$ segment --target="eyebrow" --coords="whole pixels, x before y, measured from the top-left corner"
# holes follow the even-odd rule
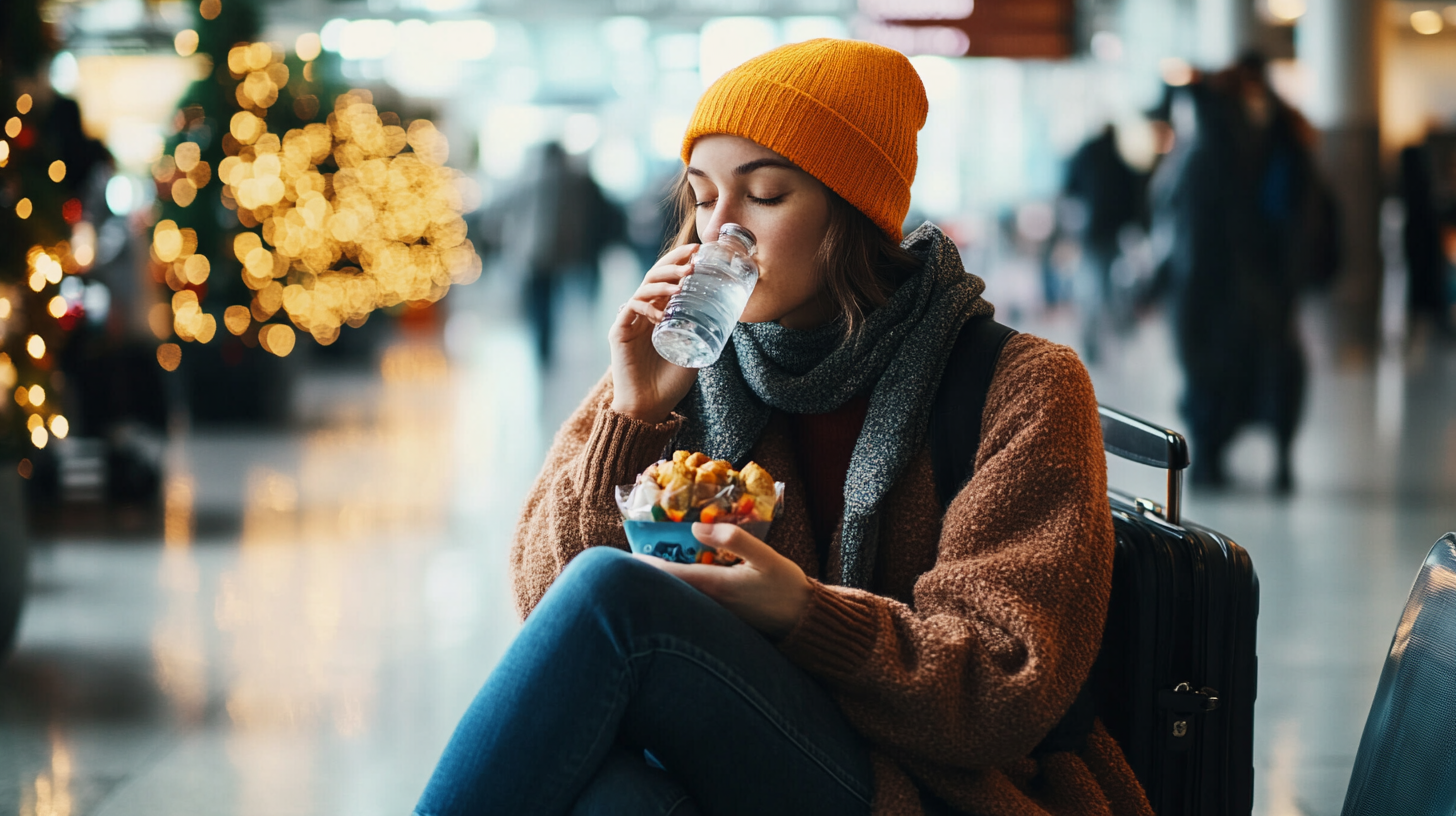
[[[796,165],[786,160],[778,158],[761,158],[740,165],[733,170],[733,176],[743,176],[765,167],[780,167],[788,169],[799,169]],[[686,169],[687,174],[706,178],[708,174],[689,165]]]

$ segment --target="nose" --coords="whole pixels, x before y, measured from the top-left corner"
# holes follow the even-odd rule
[[[699,231],[699,237],[703,243],[710,243],[717,240],[719,231],[724,224],[731,223],[743,224],[737,206],[726,196],[721,196],[709,217],[708,222]]]

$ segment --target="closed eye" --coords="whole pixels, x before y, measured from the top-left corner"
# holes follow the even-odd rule
[[[751,196],[748,197],[751,202],[762,205],[769,206],[773,206],[782,202],[785,197],[783,194],[772,198],[762,198]]]

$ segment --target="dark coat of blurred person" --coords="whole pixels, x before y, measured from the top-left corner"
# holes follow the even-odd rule
[[[580,277],[594,301],[599,283],[598,256],[612,242],[624,240],[626,220],[620,208],[608,200],[591,176],[568,155],[559,143],[551,142],[540,147],[520,198],[515,205],[521,218],[518,234],[505,236],[506,241],[520,241],[528,274],[525,289],[525,306],[535,334],[540,361],[549,364],[554,356],[555,315],[565,281],[572,276]]]
[[[1083,144],[1068,162],[1063,196],[1076,203],[1079,216],[1069,229],[1080,242],[1085,276],[1082,301],[1083,317],[1083,350],[1088,363],[1096,363],[1099,354],[1103,329],[1115,319],[1112,313],[1112,268],[1120,252],[1119,237],[1124,227],[1137,222],[1143,212],[1144,181],[1142,175],[1127,164],[1118,148],[1114,126],[1107,124],[1100,133]]]
[[[1178,91],[1171,105],[1177,144],[1158,171],[1153,186],[1154,211],[1170,241],[1154,287],[1170,298],[1177,356],[1186,377],[1181,407],[1193,444],[1192,480],[1203,486],[1225,485],[1224,454],[1236,431],[1253,422],[1273,426],[1277,451],[1276,490],[1293,490],[1292,446],[1303,404],[1307,370],[1296,321],[1297,294],[1307,285],[1327,281],[1335,268],[1333,203],[1312,162],[1312,130],[1300,114],[1277,97],[1266,79],[1263,60],[1247,58],[1234,67]]]
[[[1408,273],[1407,312],[1413,322],[1425,319],[1433,329],[1444,334],[1451,330],[1445,278],[1446,260],[1441,246],[1440,221],[1433,192],[1434,173],[1429,148],[1425,145],[1411,145],[1401,150],[1399,172],[1400,194],[1405,210],[1402,243]]]

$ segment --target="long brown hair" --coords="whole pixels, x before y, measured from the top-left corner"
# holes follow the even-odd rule
[[[923,263],[887,235],[866,215],[826,186],[824,190],[829,204],[829,223],[825,238],[815,256],[816,273],[824,283],[824,292],[844,318],[846,335],[851,335],[861,327],[867,314],[886,302],[902,282],[920,269]],[[696,200],[685,170],[671,193],[675,228],[664,251],[670,248],[700,241],[696,228]]]

